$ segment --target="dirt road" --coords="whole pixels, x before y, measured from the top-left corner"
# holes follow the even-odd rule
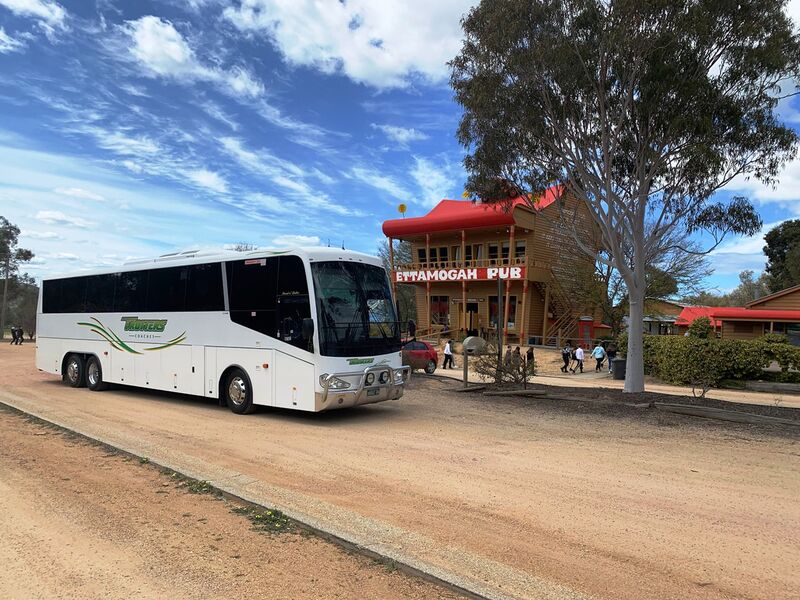
[[[454,594],[364,557],[348,553],[333,544],[297,531],[267,534],[253,530],[247,517],[232,511],[247,509],[241,504],[191,492],[177,479],[139,461],[37,423],[27,421],[19,414],[0,408],[0,540],[0,597],[5,599],[62,598],[99,599],[160,598],[419,598],[458,598]],[[275,523],[285,528],[285,521]]]
[[[225,468],[307,504],[384,524],[386,531],[406,532],[406,550],[468,573],[476,565],[495,564],[497,569],[479,572],[487,585],[514,596],[535,598],[541,593],[524,575],[598,598],[797,598],[800,591],[800,451],[799,439],[738,425],[723,425],[664,414],[604,411],[578,403],[481,399],[449,392],[449,381],[417,381],[401,401],[314,416],[266,410],[249,417],[237,417],[205,400],[125,389],[99,393],[70,389],[33,369],[31,348],[0,347],[0,400],[75,423],[105,439],[131,440],[178,460],[189,455],[210,469]]]

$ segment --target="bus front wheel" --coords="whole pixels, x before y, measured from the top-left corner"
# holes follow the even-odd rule
[[[103,381],[102,372],[102,368],[99,359],[92,355],[87,362],[86,367],[86,377],[87,387],[92,391],[102,391],[108,388],[108,384]]]
[[[226,379],[224,391],[226,402],[231,411],[237,414],[248,414],[253,412],[254,408],[252,400],[252,390],[249,379],[242,370],[237,368],[232,370]]]
[[[64,370],[64,380],[70,387],[77,388],[85,386],[85,363],[82,357],[77,354],[70,354],[67,359]]]

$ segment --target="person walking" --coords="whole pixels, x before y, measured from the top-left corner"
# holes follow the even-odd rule
[[[569,368],[572,357],[572,345],[571,340],[568,340],[565,346],[561,349],[563,365],[561,368],[562,373],[567,373]]]
[[[534,351],[532,346],[529,346],[526,352],[526,370],[529,375],[533,375],[535,370]]]
[[[445,345],[444,354],[443,369],[453,368],[453,363],[452,344],[453,340],[448,340]]]
[[[613,360],[616,358],[617,352],[616,346],[613,342],[609,344],[607,351],[608,365],[608,374],[612,373],[613,367]]]
[[[601,372],[604,360],[606,356],[606,351],[598,340],[592,352],[592,356],[596,361],[596,372]]]
[[[22,345],[24,341],[24,332],[23,328],[18,325],[17,328],[17,345]]]
[[[585,353],[583,349],[581,344],[579,343],[575,351],[575,366],[571,369],[570,369],[572,373],[575,373],[577,368],[581,374],[583,372],[583,362],[585,357]]]
[[[16,328],[15,326],[11,326],[10,330],[11,336],[11,340],[10,345],[14,345],[16,341],[16,336],[17,336],[16,332]]]

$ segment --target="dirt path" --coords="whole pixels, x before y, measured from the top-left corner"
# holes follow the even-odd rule
[[[606,412],[578,403],[488,400],[448,392],[448,381],[417,381],[401,401],[328,414],[310,415],[266,410],[247,418],[237,417],[205,400],[124,389],[97,394],[68,388],[32,368],[32,350],[0,347],[0,396],[35,411],[56,415],[109,438],[135,439],[161,451],[195,457],[210,467],[222,466],[291,493],[409,532],[408,550],[428,557],[445,551],[493,561],[503,568],[541,578],[598,598],[620,599],[659,598],[797,598],[800,592],[800,466],[799,440],[744,426],[698,422],[674,415]],[[502,569],[486,575],[487,583],[500,590],[510,587]],[[533,589],[516,595],[536,598]],[[468,571],[470,561],[453,562]]]
[[[230,511],[243,505],[189,492],[171,477],[130,458],[25,419],[19,414],[0,409],[0,565],[0,599],[62,598],[99,599],[158,598],[457,598],[454,594],[366,558],[354,555],[321,539],[298,532],[267,534],[254,531],[246,517]]]

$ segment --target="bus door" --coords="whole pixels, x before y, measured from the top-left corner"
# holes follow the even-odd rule
[[[310,307],[308,295],[295,294],[286,294],[278,297],[278,339],[302,349],[310,350],[309,345],[312,340],[303,340],[302,331],[303,319],[310,318]]]

